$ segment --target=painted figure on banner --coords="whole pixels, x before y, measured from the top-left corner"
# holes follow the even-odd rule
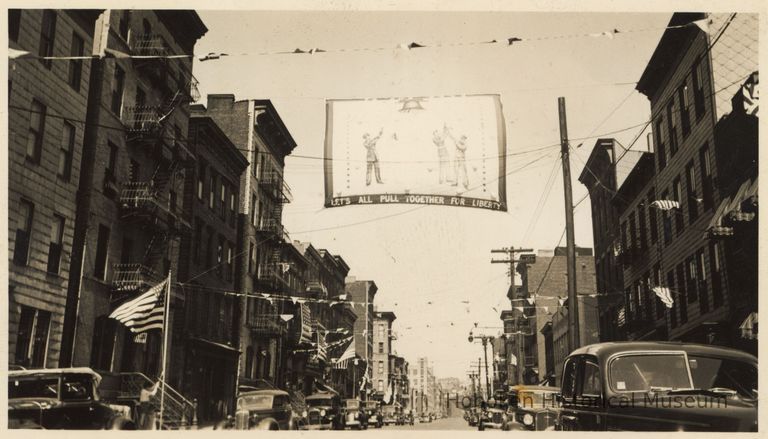
[[[446,182],[453,182],[448,176],[449,156],[445,143],[445,138],[447,134],[447,126],[444,125],[442,133],[438,132],[437,130],[433,131],[433,142],[437,148],[439,164],[439,183],[442,184]]]
[[[367,151],[367,162],[366,181],[366,185],[371,185],[372,173],[374,170],[377,183],[382,184],[380,167],[376,148],[376,144],[380,138],[383,132],[383,127],[375,138],[368,133],[363,134],[363,144]]]
[[[469,189],[468,173],[467,172],[465,155],[467,146],[466,142],[467,140],[467,136],[463,135],[457,140],[446,126],[445,131],[447,135],[454,142],[456,149],[454,159],[454,179],[452,186],[457,186],[460,180],[465,189]]]

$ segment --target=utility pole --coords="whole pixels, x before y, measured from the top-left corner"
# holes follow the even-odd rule
[[[508,255],[508,259],[496,260],[491,259],[491,263],[507,263],[511,266],[509,270],[511,286],[507,296],[509,299],[513,312],[515,308],[514,302],[516,298],[515,265],[516,262],[521,262],[521,259],[515,259],[515,253],[531,253],[533,249],[516,248],[513,246],[500,249],[492,249],[490,253],[504,253]],[[517,357],[518,359],[516,368],[517,374],[517,384],[523,384],[524,350],[524,340],[519,329],[521,316],[518,316],[515,322],[515,327],[518,331],[517,340]]]
[[[569,153],[569,145],[567,129],[565,97],[558,97],[558,104],[560,128],[561,154],[563,172],[567,249],[568,302],[569,344],[569,351],[571,352],[580,346],[578,309],[576,277],[576,262],[572,192]]]
[[[99,112],[101,111],[101,100],[104,78],[104,57],[107,46],[111,9],[105,9],[95,22],[92,56],[90,64],[89,89],[87,99],[87,107],[83,135],[83,144],[80,174],[80,187],[77,192],[73,242],[71,252],[70,273],[77,273],[69,279],[62,332],[61,349],[58,367],[69,367],[73,366],[79,304],[83,269],[91,206],[91,193],[93,186],[98,139]]]

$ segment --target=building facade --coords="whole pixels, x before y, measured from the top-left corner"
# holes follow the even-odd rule
[[[392,344],[394,337],[392,326],[396,316],[393,312],[385,311],[377,311],[374,313],[373,330],[373,346],[372,365],[373,369],[372,374],[372,382],[374,386],[372,397],[385,403],[391,403],[384,398],[388,396],[392,393],[391,387],[392,381],[390,366],[390,356],[393,355]]]
[[[181,240],[178,280],[184,292],[182,305],[177,308],[177,323],[173,336],[175,349],[171,357],[171,374],[168,380],[185,394],[198,400],[198,416],[202,421],[218,418],[217,408],[226,404],[229,414],[234,412],[233,402],[236,391],[237,368],[240,354],[238,347],[240,321],[235,320],[236,310],[240,300],[237,296],[223,294],[227,291],[235,291],[235,259],[238,218],[237,202],[240,176],[248,166],[248,162],[213,119],[205,115],[205,108],[200,105],[192,105],[189,126],[189,146],[196,160],[187,167],[182,203],[188,208],[192,233],[184,235]],[[216,179],[206,179],[205,175],[216,175]]]
[[[91,63],[79,61],[43,61],[35,59],[9,59],[8,82],[8,151],[9,321],[9,363],[29,368],[55,367],[59,364],[73,244],[76,209],[76,195],[79,183]],[[8,12],[9,47],[43,56],[65,56],[91,53],[95,24],[99,15],[98,11],[70,10],[15,9]]]
[[[754,340],[743,337],[741,328],[756,311],[756,265],[756,234],[757,139],[755,102],[745,107],[743,97],[754,88],[748,83],[757,73],[757,17],[753,14],[715,14],[681,13],[673,15],[669,25],[681,27],[665,31],[636,88],[649,98],[652,113],[653,151],[643,153],[624,182],[618,187],[612,201],[618,212],[620,231],[613,244],[623,271],[623,305],[616,310],[615,321],[630,340],[676,340],[737,346],[754,352]],[[745,231],[734,239],[735,226]]]
[[[373,359],[374,349],[373,345],[374,329],[374,301],[378,288],[373,280],[358,280],[353,277],[347,277],[345,285],[345,290],[349,300],[353,302],[352,309],[356,316],[354,328],[354,335],[355,351],[365,366],[363,377],[357,377],[362,383],[359,387],[359,394],[365,401],[375,390],[373,382]]]

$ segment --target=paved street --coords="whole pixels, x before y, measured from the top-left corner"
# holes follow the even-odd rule
[[[417,423],[412,426],[410,425],[385,427],[384,430],[471,430],[475,427],[470,427],[464,419],[461,416],[457,417],[445,418],[437,420],[430,423]]]

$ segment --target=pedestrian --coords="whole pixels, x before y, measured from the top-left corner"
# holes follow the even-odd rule
[[[155,429],[155,411],[154,404],[152,404],[151,399],[157,392],[160,384],[160,380],[155,382],[147,381],[140,392],[139,401],[139,417],[138,421],[139,429],[144,429],[148,430]]]
[[[366,154],[367,163],[366,180],[366,184],[367,186],[371,184],[372,174],[375,170],[375,175],[377,183],[382,184],[381,173],[378,157],[376,150],[376,144],[383,132],[383,127],[375,138],[368,133],[363,134],[363,144],[367,151]]]

